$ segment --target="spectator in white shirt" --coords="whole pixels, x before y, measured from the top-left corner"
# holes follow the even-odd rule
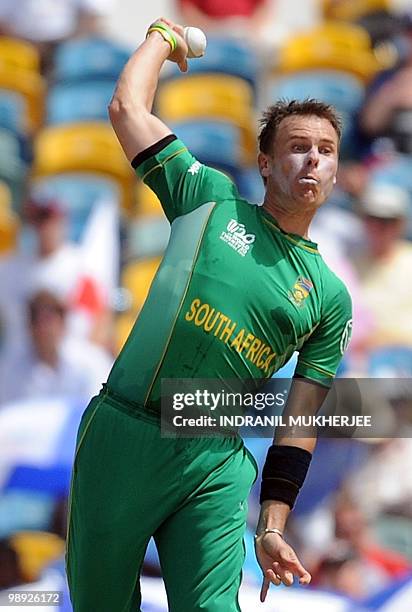
[[[65,339],[66,311],[64,303],[54,294],[46,290],[40,290],[29,300],[27,312],[31,343],[5,356],[0,367],[0,404],[26,398],[60,397],[84,400],[96,394],[106,380],[112,364],[112,357],[102,349],[85,340]]]
[[[56,200],[44,199],[32,200],[26,204],[26,217],[33,229],[36,244],[33,253],[22,249],[0,259],[0,319],[2,334],[0,345],[1,353],[6,353],[28,342],[25,310],[27,301],[36,287],[48,287],[65,301],[69,299],[70,294],[74,291],[82,270],[81,248],[65,239],[66,220],[62,207]]]

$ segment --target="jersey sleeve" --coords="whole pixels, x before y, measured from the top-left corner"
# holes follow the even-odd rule
[[[182,142],[173,135],[169,135],[135,157],[132,163],[137,175],[155,192],[170,223],[177,217],[185,214],[208,202],[238,197],[236,187],[229,177],[217,170],[201,164],[188,150]]]
[[[295,373],[300,376],[311,379],[327,387],[331,386],[338,367],[350,340],[352,328],[352,304],[350,295],[343,283],[338,293],[333,293],[331,298],[325,301],[322,317],[320,323],[314,332],[305,343],[300,351]]]

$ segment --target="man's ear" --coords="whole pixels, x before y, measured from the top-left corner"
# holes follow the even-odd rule
[[[269,177],[271,170],[269,159],[269,158],[265,153],[261,152],[259,152],[258,157],[258,163],[259,171],[262,177],[262,178],[266,179]]]

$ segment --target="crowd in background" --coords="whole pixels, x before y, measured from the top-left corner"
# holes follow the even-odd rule
[[[241,194],[256,206],[262,202],[263,186],[255,164],[259,113],[276,98],[319,98],[335,105],[343,117],[344,133],[337,185],[329,201],[317,215],[310,234],[328,264],[347,284],[355,304],[352,340],[339,372],[340,377],[381,378],[386,383],[366,384],[364,404],[383,424],[381,436],[368,439],[320,439],[304,489],[289,522],[287,535],[313,575],[313,589],[334,591],[367,608],[373,597],[412,574],[412,394],[408,380],[412,374],[412,16],[401,3],[382,0],[319,0],[319,23],[311,30],[290,32],[274,43],[269,34],[274,3],[266,0],[245,1],[179,0],[174,7],[183,23],[201,27],[208,33],[209,45],[205,58],[191,61],[188,74],[182,77],[174,66],[166,66],[158,92],[155,109],[202,163],[213,165],[232,176]],[[156,197],[137,180],[119,148],[108,121],[107,108],[118,75],[131,50],[106,37],[101,19],[109,9],[110,0],[23,1],[19,3],[0,1],[0,589],[40,580],[51,564],[62,565],[71,462],[79,418],[90,397],[98,393],[139,312],[167,243],[169,228]],[[253,559],[252,535],[257,515],[258,485],[251,493],[245,581],[259,583],[259,570]],[[270,439],[250,439],[246,441],[261,466]],[[161,575],[156,554],[151,544],[144,569],[149,575]],[[292,376],[292,363],[280,375]]]

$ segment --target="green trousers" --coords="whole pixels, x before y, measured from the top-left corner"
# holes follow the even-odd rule
[[[247,497],[257,474],[256,462],[239,437],[191,438],[161,438],[159,421],[142,410],[136,412],[113,399],[105,390],[92,400],[83,415],[78,434],[69,505],[66,568],[74,612],[139,612],[141,603],[139,577],[148,541],[154,535],[171,612],[239,612],[238,596],[244,553],[243,538],[247,513]]]

